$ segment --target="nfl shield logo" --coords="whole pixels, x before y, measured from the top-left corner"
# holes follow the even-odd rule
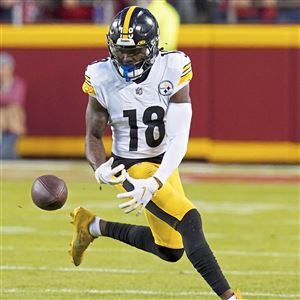
[[[142,95],[143,93],[143,91],[141,87],[137,87],[139,88],[136,88],[136,94],[138,95]]]

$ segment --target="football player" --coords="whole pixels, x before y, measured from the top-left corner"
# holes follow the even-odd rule
[[[90,95],[86,112],[86,157],[95,172],[95,177],[100,184],[116,185],[122,191],[117,197],[121,199],[130,198],[119,207],[126,213],[134,211],[139,215],[143,210],[149,226],[139,226],[108,221],[79,206],[71,213],[74,230],[70,251],[73,261],[76,266],[81,264],[84,251],[95,238],[102,236],[113,238],[153,254],[166,261],[174,262],[180,259],[184,251],[192,264],[221,299],[240,299],[231,289],[220,268],[204,236],[200,214],[191,201],[186,197],[179,177],[178,168],[186,152],[192,113],[191,100],[189,94],[189,83],[192,78],[192,70],[190,58],[182,52],[176,51],[167,52],[158,48],[159,32],[157,21],[147,9],[133,6],[123,9],[114,19],[107,35],[107,41],[110,57],[91,63],[86,70],[83,91]],[[107,162],[102,137],[108,123],[112,128],[112,156]]]

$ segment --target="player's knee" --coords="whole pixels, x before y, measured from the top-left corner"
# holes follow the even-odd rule
[[[158,245],[159,257],[162,259],[169,262],[176,262],[183,256],[184,250],[185,249],[173,249],[165,247],[159,246]]]
[[[197,209],[191,209],[186,213],[182,219],[177,225],[175,229],[183,236],[193,236],[198,233],[202,233],[202,222],[201,217]]]

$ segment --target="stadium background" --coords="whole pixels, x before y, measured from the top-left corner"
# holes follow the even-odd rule
[[[179,48],[191,56],[194,73],[191,90],[194,112],[189,149],[186,157],[214,163],[185,162],[180,165],[180,172],[186,194],[201,212],[206,236],[232,287],[240,288],[245,299],[269,300],[300,299],[299,280],[299,219],[300,105],[299,94],[300,48],[299,25],[264,24],[258,20],[251,24],[214,24],[181,25]],[[0,161],[0,298],[8,300],[69,299],[119,299],[142,300],[198,299],[208,300],[217,298],[184,256],[177,264],[166,263],[153,256],[111,239],[100,238],[91,245],[81,267],[74,268],[67,251],[72,232],[68,213],[81,204],[103,218],[126,223],[146,225],[145,220],[132,214],[125,215],[118,207],[117,193],[112,187],[104,185],[100,191],[92,170],[84,159],[85,109],[87,98],[81,91],[85,66],[92,61],[107,55],[105,37],[108,27],[104,25],[80,24],[30,24],[13,26],[1,24],[0,33],[1,49],[11,53],[16,58],[16,74],[25,79],[28,90],[26,106],[28,133],[19,140],[18,149],[23,159]],[[44,174],[54,174],[64,179],[68,186],[69,196],[64,208],[53,212],[39,210],[31,201],[30,190],[35,178]],[[109,131],[105,139],[106,148],[110,149]],[[33,4],[36,0],[24,0],[20,2]],[[277,0],[282,3],[294,0]]]
[[[191,84],[191,93],[194,112],[187,158],[202,159],[214,162],[267,162],[296,163],[300,161],[300,87],[299,83],[300,53],[299,25],[259,25],[182,25],[179,34],[179,50],[185,51],[191,58],[193,64],[194,78]],[[105,38],[108,27],[104,25],[73,25],[31,25],[21,26],[1,25],[1,39],[2,49],[12,53],[18,63],[16,73],[24,78],[28,86],[28,91],[26,107],[28,119],[28,133],[18,144],[19,153],[25,157],[84,157],[84,119],[87,97],[81,91],[85,66],[93,61],[108,55]],[[111,141],[107,136],[105,143],[108,150]]]

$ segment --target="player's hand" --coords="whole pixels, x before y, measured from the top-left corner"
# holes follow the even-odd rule
[[[125,175],[123,172],[117,177],[114,176],[123,170],[124,170],[125,166],[121,164],[116,167],[112,169],[112,166],[114,159],[112,156],[109,160],[102,164],[96,169],[95,173],[95,177],[98,182],[98,183],[109,184],[114,185],[122,183],[125,179]]]
[[[123,208],[125,213],[129,213],[134,210],[138,209],[137,216],[140,215],[148,203],[152,198],[158,189],[159,185],[157,181],[154,177],[150,177],[146,179],[133,179],[124,169],[123,173],[125,177],[134,187],[133,191],[117,194],[117,198],[121,199],[126,198],[133,198],[126,202],[119,205],[122,210]]]

